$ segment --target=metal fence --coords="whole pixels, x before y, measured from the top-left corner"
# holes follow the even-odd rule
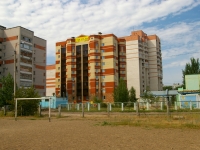
[[[83,104],[84,112],[128,112],[167,112],[168,108],[170,112],[183,111],[181,112],[187,111],[200,111],[200,101],[184,101],[171,103],[170,102],[168,106],[166,101],[160,101],[158,102],[152,102],[154,103],[148,102],[138,102],[134,103],[130,102],[124,103],[86,103]],[[55,111],[57,110],[62,112],[81,112],[82,110],[82,103],[69,103],[67,104],[62,104],[59,106],[59,110],[57,108]]]

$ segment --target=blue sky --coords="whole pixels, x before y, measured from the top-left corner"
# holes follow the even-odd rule
[[[132,30],[142,30],[149,35],[156,34],[160,37],[161,41],[163,64],[163,83],[166,85],[182,82],[182,70],[187,62],[189,62],[191,57],[199,58],[200,54],[200,0],[33,0],[2,0],[0,3],[0,25],[4,26],[8,28],[18,26],[22,26],[31,30],[34,31],[35,35],[47,40],[47,64],[53,64],[55,61],[55,43],[58,41],[62,41],[73,36],[78,36],[81,34],[89,35],[98,33],[100,30],[103,34],[112,33],[118,36],[122,36],[129,35]]]

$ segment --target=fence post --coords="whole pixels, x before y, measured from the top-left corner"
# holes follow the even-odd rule
[[[112,108],[111,103],[109,103],[109,109],[111,112]]]
[[[88,104],[88,112],[90,109],[90,103],[86,103]]]
[[[140,103],[136,102],[136,113],[138,117],[139,115],[139,104]]]
[[[109,104],[108,102],[107,104],[107,111],[108,117],[110,117]]]
[[[124,109],[123,107],[123,103],[121,103],[121,111],[125,110]]]
[[[38,114],[39,112],[39,117],[41,117],[41,105],[39,103]]]
[[[134,103],[134,110],[136,110],[136,103]]]
[[[149,102],[146,103],[147,110],[149,110]]]
[[[163,110],[163,102],[161,102],[161,110]]]
[[[175,110],[177,110],[177,102],[175,102]]]
[[[98,103],[98,111],[100,111],[100,103]]]
[[[190,110],[192,110],[192,103],[190,99]]]
[[[69,110],[69,104],[68,102],[67,106],[68,112]]]
[[[79,104],[76,104],[77,110],[79,110]]]
[[[59,115],[57,116],[61,117],[61,105],[59,105],[58,108]]]

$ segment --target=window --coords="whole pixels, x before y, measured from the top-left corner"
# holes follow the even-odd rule
[[[103,88],[102,91],[104,94],[106,90]]]
[[[105,79],[105,76],[102,76],[102,79]]]
[[[105,56],[102,56],[102,59],[105,59]]]
[[[102,62],[103,67],[105,64],[105,62]]]
[[[104,50],[101,50],[102,53],[104,53]]]
[[[102,43],[101,46],[104,46],[104,43]]]
[[[98,73],[99,71],[100,70],[96,69],[95,72]]]
[[[58,58],[60,58],[60,55],[58,55]]]
[[[98,56],[96,56],[96,59],[98,59]]]
[[[58,79],[58,82],[60,82],[60,79]]]
[[[35,76],[35,71],[33,73]]]
[[[58,85],[58,88],[60,88],[60,85]]]
[[[98,89],[96,89],[96,93],[98,93]]]
[[[104,101],[106,98],[106,96],[103,96]]]
[[[97,50],[98,48],[98,44],[97,42],[95,46],[96,48]]]
[[[47,74],[44,73],[43,75],[45,76]]]
[[[95,51],[98,52],[97,48]]]
[[[58,70],[60,70],[60,67],[58,67]]]
[[[96,79],[98,79],[98,76],[96,76]]]
[[[60,49],[58,49],[58,52],[60,52]]]
[[[98,62],[96,62],[95,66],[98,66]]]
[[[123,47],[121,47],[121,52],[123,52]]]
[[[102,86],[105,86],[105,82],[102,82]]]
[[[105,72],[105,69],[102,69],[102,72]]]
[[[96,82],[96,86],[100,85],[99,84],[99,82]]]

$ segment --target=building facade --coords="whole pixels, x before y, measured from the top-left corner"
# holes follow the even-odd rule
[[[55,68],[55,64],[51,65],[47,65],[46,68],[46,96],[53,96],[55,93],[55,71],[56,73]]]
[[[1,26],[0,27],[0,77],[5,76],[9,73],[14,76],[14,69],[16,73],[16,83],[18,87],[29,87],[33,85],[40,95],[41,96],[45,96],[46,94],[46,69],[45,71],[46,65],[46,40],[40,38],[34,35],[34,32],[32,31],[19,26],[18,27],[8,28]],[[15,66],[14,68],[14,64],[15,62]]]
[[[133,31],[130,36],[126,36],[121,39],[126,39],[126,52],[127,74],[127,86],[129,90],[133,86],[136,90],[136,97],[139,98],[142,93],[146,90],[154,91],[158,91],[162,90],[163,85],[162,80],[163,76],[162,75],[163,70],[162,69],[161,45],[159,37],[156,35],[148,35],[141,30],[137,31]]]
[[[69,102],[79,102],[93,100],[94,96],[100,98],[105,102],[113,102],[113,98],[112,94],[114,89],[118,84],[119,79],[122,78],[126,81],[126,52],[125,39],[121,39],[117,38],[114,34],[110,34],[102,35],[100,32],[99,34],[86,36],[87,35],[81,35],[75,38],[74,37],[70,38],[65,41],[56,43],[56,72],[55,79],[56,77],[55,90],[56,96],[64,97],[67,95]]]

